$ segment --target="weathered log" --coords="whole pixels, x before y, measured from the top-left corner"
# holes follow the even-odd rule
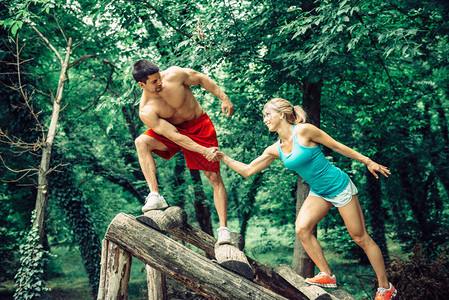
[[[131,265],[131,256],[129,252],[120,247],[115,243],[104,239],[102,242],[102,248],[101,269],[98,295],[97,299],[127,299],[128,295],[128,287]]]
[[[148,290],[148,299],[151,300],[167,300],[166,279],[165,275],[148,265],[146,265],[147,284]]]
[[[219,264],[227,269],[237,273],[243,276],[248,279],[252,280],[254,277],[254,273],[251,267],[245,254],[239,249],[232,245],[227,244],[219,245],[217,242],[215,245],[215,255],[216,259]]]
[[[176,230],[176,228],[189,225],[185,222],[187,221],[187,216],[184,210],[176,206],[167,208],[165,211],[157,210],[152,210],[147,212],[143,215],[136,217],[137,220],[157,230],[161,231],[165,231]],[[231,243],[235,246],[240,250],[243,250],[244,246],[244,241],[243,236],[237,233],[231,232]],[[204,232],[198,229],[189,226],[185,230],[181,230],[179,234],[182,235],[182,231],[186,233],[181,239],[195,245],[195,241],[194,240],[190,241],[189,238],[193,237],[195,239],[195,234],[188,234],[191,232]],[[209,248],[213,250],[216,239],[212,236],[208,235],[209,238],[203,240],[200,242],[206,242]]]
[[[257,283],[289,299],[308,299],[305,295],[274,271],[272,267],[264,265],[248,257],[247,258],[255,274],[254,281]],[[168,233],[193,245],[204,251],[210,256],[215,258],[215,245],[217,240],[213,237],[199,229],[195,228],[188,224],[184,224],[186,225],[167,230]],[[244,241],[241,235],[231,232],[231,239],[233,244],[242,251],[244,245]],[[146,215],[137,217],[138,220],[146,224],[148,224]]]
[[[105,238],[119,245],[124,249],[140,260],[145,264],[149,265],[200,294],[210,299],[286,299],[281,296],[225,269],[219,265],[167,237],[163,234],[137,221],[135,217],[121,213],[114,218],[106,233]]]
[[[264,265],[248,257],[247,258],[255,274],[253,281],[264,287],[269,289],[289,299],[309,299],[304,294],[286,280],[277,274],[271,266]],[[216,239],[208,234],[187,224],[185,226],[172,229],[167,232],[195,246],[204,251],[211,256],[215,258],[214,246],[216,242]],[[231,233],[231,239],[232,237],[232,231]]]
[[[291,266],[287,265],[280,265],[274,268],[279,275],[280,275],[306,295],[311,299],[320,299],[347,300],[354,300],[355,298],[345,291],[341,289],[334,290],[334,292],[328,293],[322,288],[318,286],[312,285],[305,283],[304,278],[295,272]]]
[[[177,227],[184,226],[187,221],[187,216],[185,212],[178,206],[168,207],[165,211],[159,210],[151,210],[147,212],[142,216],[137,217],[137,220],[157,230],[166,231]]]
[[[330,292],[331,295],[336,297],[337,299],[344,300],[354,300],[355,298],[350,294],[346,291],[342,289],[337,289]]]

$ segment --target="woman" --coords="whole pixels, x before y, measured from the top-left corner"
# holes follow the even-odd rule
[[[397,292],[393,286],[388,281],[382,254],[379,248],[367,233],[365,226],[364,218],[357,195],[358,191],[346,173],[329,163],[319,148],[319,143],[341,154],[364,163],[373,175],[378,178],[377,172],[387,177],[390,172],[387,167],[380,165],[352,149],[336,141],[323,131],[311,124],[306,123],[306,115],[303,109],[298,106],[293,107],[289,101],[275,97],[264,106],[264,122],[270,131],[278,133],[280,140],[265,149],[262,155],[255,159],[248,165],[234,160],[219,151],[219,158],[232,169],[246,178],[266,168],[277,158],[282,159],[286,167],[297,172],[310,186],[311,190],[300,210],[295,225],[295,230],[305,250],[321,272],[314,277],[305,279],[307,283],[325,287],[336,287],[336,278],[333,274],[325,258],[321,247],[312,230],[317,223],[323,219],[332,206],[337,207],[354,242],[364,250],[377,276],[379,284],[376,300],[394,298]]]

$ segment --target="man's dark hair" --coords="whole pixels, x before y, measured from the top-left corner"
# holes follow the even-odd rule
[[[134,65],[133,67],[132,74],[136,82],[141,82],[145,83],[147,79],[148,76],[156,73],[159,72],[159,67],[151,61],[144,59],[140,60],[138,60]]]

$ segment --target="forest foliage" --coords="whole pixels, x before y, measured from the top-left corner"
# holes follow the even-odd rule
[[[138,116],[139,88],[131,78],[132,63],[141,58],[153,60],[163,69],[175,65],[201,71],[215,80],[234,104],[234,115],[228,119],[221,114],[220,101],[199,87],[192,89],[216,126],[221,149],[235,159],[248,163],[276,140],[262,122],[262,107],[271,97],[281,97],[305,108],[315,119],[311,120],[336,139],[390,168],[391,177],[377,181],[367,172],[365,166],[324,148],[323,150],[332,163],[348,173],[357,186],[369,231],[389,259],[387,241],[401,246],[403,253],[409,254],[420,244],[420,253],[431,261],[439,261],[448,245],[449,189],[449,6],[445,0],[404,1],[340,0],[307,1],[183,0],[134,1],[50,0],[6,0],[1,2],[0,87],[0,240],[0,280],[12,280],[20,267],[21,244],[27,243],[31,218],[39,191],[37,175],[50,124],[61,68],[54,50],[65,56],[70,38],[72,46],[48,173],[48,202],[45,232],[47,249],[60,244],[76,245],[80,248],[93,292],[97,290],[98,262],[87,258],[99,256],[100,242],[111,219],[120,211],[137,215],[148,191],[136,155],[134,140],[145,128]],[[276,161],[271,167],[246,180],[225,166],[221,167],[229,197],[229,218],[238,220],[241,233],[246,234],[247,221],[255,215],[262,216],[277,228],[294,223],[297,177]],[[182,155],[168,161],[156,159],[161,190],[172,205],[182,205],[187,211],[190,222],[195,223],[195,183],[202,191],[215,221],[211,187],[195,180],[185,168]],[[363,260],[360,250],[352,243],[335,209],[318,226],[337,253]],[[449,271],[447,260],[439,266]]]

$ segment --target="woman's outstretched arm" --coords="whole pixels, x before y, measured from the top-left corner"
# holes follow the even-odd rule
[[[353,149],[339,142],[334,139],[324,131],[312,125],[308,125],[300,134],[306,135],[311,141],[321,144],[343,155],[361,162],[365,164],[370,172],[378,179],[377,171],[386,177],[391,174],[388,168],[373,161],[369,158],[360,153]]]
[[[219,151],[218,155],[221,161],[227,165],[233,170],[241,175],[246,178],[264,169],[270,165],[276,158],[279,158],[278,151],[276,147],[277,144],[273,144],[273,145],[266,148],[262,155],[255,159],[249,164],[245,164],[241,162],[235,160],[231,158],[224,153]]]

